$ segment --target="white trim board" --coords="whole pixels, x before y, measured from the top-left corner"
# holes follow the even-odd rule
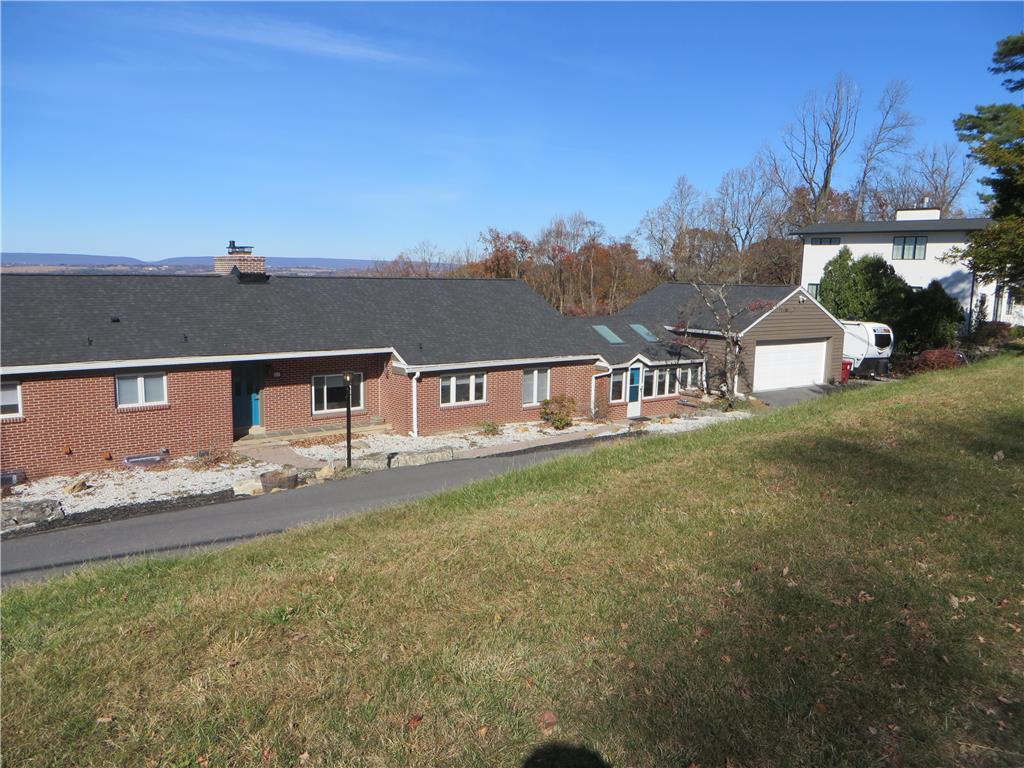
[[[396,354],[394,349],[390,347],[376,348],[349,349],[226,355],[95,361],[13,366],[3,366],[0,370],[0,374],[7,375],[54,372],[66,372],[147,367],[160,367],[217,363],[310,358],[375,354]]]
[[[549,363],[589,361],[606,364],[600,355],[579,355],[575,356],[565,356],[498,360],[420,365],[396,364],[395,368],[400,368],[407,373],[422,372],[442,372],[452,370],[460,370],[502,367],[518,367],[526,365],[540,365]]]

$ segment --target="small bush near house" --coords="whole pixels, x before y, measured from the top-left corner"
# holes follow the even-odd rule
[[[486,436],[497,436],[501,434],[501,428],[499,424],[493,421],[483,421],[478,424],[479,433]]]
[[[962,353],[950,347],[925,350],[906,362],[905,373],[914,373],[935,370],[940,370],[958,367],[965,363],[965,359]]]
[[[562,394],[545,400],[541,403],[540,416],[545,423],[557,430],[565,429],[573,424],[573,417],[577,403],[570,395]]]
[[[977,326],[964,341],[981,346],[998,346],[1006,343],[1011,339],[1013,328],[1009,323],[997,321],[980,322]]]

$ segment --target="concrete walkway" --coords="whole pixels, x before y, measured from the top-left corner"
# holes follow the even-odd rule
[[[235,444],[234,452],[258,461],[283,465],[301,469],[318,469],[325,466],[326,462],[304,456],[296,452],[287,442],[282,441],[278,443],[267,443],[255,445],[249,445]]]

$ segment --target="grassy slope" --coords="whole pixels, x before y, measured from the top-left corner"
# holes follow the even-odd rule
[[[364,765],[518,765],[531,747],[551,739],[588,744],[615,765],[952,765],[1015,765],[1024,760],[1024,633],[1020,633],[1024,566],[1024,367],[1020,358],[1004,357],[960,371],[925,375],[896,385],[855,391],[777,414],[676,437],[655,438],[558,461],[386,512],[303,530],[211,554],[102,568],[46,585],[9,590],[3,597],[3,753],[9,765],[196,765],[295,765]],[[558,728],[542,734],[537,717],[548,708],[558,714]],[[405,725],[417,713],[424,719],[414,730]]]

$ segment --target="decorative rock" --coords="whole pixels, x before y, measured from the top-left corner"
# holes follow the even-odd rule
[[[319,480],[326,481],[335,479],[336,468],[333,463],[329,463],[315,472],[315,477]]]
[[[55,499],[39,499],[32,501],[6,500],[2,506],[2,523],[4,527],[29,523],[34,523],[59,519],[65,516],[59,501]]]
[[[369,470],[380,470],[388,468],[388,461],[386,453],[369,454],[353,459],[353,466],[360,469]],[[340,468],[344,468],[342,464]]]
[[[453,459],[454,451],[450,446],[431,450],[400,453],[394,457],[391,463],[391,467],[414,466],[444,461],[449,461]]]
[[[92,487],[87,482],[83,477],[66,486],[63,490],[69,494],[74,494],[82,492]]]
[[[271,470],[261,473],[259,478],[264,492],[269,492],[276,488],[283,490],[287,490],[296,488],[298,484],[298,472],[294,470],[281,469],[283,470]]]
[[[248,478],[235,484],[233,490],[235,495],[246,496],[255,496],[264,494],[263,484],[259,478]]]

